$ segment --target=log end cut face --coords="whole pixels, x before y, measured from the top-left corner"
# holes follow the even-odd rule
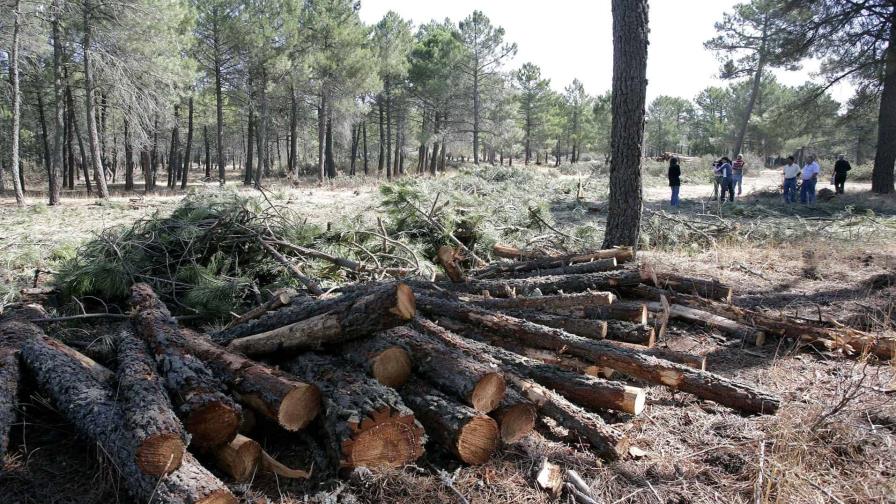
[[[238,435],[235,439],[228,444],[215,449],[213,453],[216,462],[221,469],[232,477],[236,482],[242,482],[249,481],[255,473],[262,456],[262,448],[257,442],[244,436]]]
[[[223,489],[219,489],[205,496],[201,499],[197,500],[195,504],[238,504],[239,501],[236,498],[229,490]]]
[[[215,401],[206,404],[192,411],[186,421],[185,426],[192,436],[193,443],[200,448],[209,448],[223,445],[233,440],[237,433],[241,420],[239,412],[225,404]]]
[[[639,415],[643,410],[646,404],[646,392],[643,388],[626,386],[624,392],[624,401],[623,410],[629,412],[634,415]]]
[[[137,449],[135,456],[137,465],[144,474],[155,476],[161,476],[172,472],[180,467],[186,448],[184,443],[179,434],[175,433],[163,433],[146,438]]]
[[[384,350],[378,354],[372,359],[371,368],[371,374],[378,382],[389,387],[395,388],[404,385],[410,377],[412,370],[412,364],[410,356],[405,349],[398,347],[392,347]]]
[[[501,440],[505,443],[510,444],[515,443],[530,433],[534,428],[537,415],[535,407],[531,404],[521,403],[502,408],[499,418]]]
[[[460,431],[456,443],[456,452],[459,458],[467,464],[476,465],[487,462],[498,446],[499,430],[497,423],[491,418],[484,415],[473,417]]]
[[[401,467],[419,458],[424,452],[425,435],[422,426],[410,415],[400,415],[391,411],[378,411],[357,426],[355,436],[343,444],[343,466],[350,468],[357,467]]]
[[[278,424],[288,431],[297,431],[304,428],[318,415],[321,405],[321,393],[318,387],[310,384],[303,384],[294,388],[283,397],[277,415]]]
[[[502,375],[498,373],[487,373],[476,384],[471,394],[470,403],[475,410],[485,413],[491,412],[500,404],[504,397],[506,390],[506,382]]]
[[[395,306],[391,308],[391,311],[402,320],[411,320],[416,313],[416,301],[415,296],[411,288],[407,285],[403,283],[399,283],[396,288],[396,301]]]

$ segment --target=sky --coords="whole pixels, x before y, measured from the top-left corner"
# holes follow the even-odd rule
[[[518,43],[518,53],[514,60],[508,63],[509,68],[516,68],[527,61],[541,66],[543,77],[550,78],[552,87],[560,91],[575,78],[581,80],[589,94],[598,95],[610,89],[612,76],[612,24],[610,0],[361,0],[360,16],[368,24],[377,23],[389,9],[414,22],[416,27],[433,19],[441,20],[447,17],[456,22],[466,17],[475,9],[482,10],[494,25],[503,27],[506,32],[505,41]],[[691,99],[709,85],[727,85],[717,77],[720,64],[713,53],[704,49],[703,42],[714,36],[714,23],[737,2],[733,0],[650,0],[650,45],[648,51],[648,102],[659,95],[668,95]],[[810,62],[799,72],[774,71],[779,81],[788,85],[798,85],[809,79],[818,66],[817,62]],[[833,97],[842,102],[850,97],[851,89],[847,84],[832,88]]]

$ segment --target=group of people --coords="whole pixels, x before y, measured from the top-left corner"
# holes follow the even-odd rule
[[[787,163],[783,168],[783,192],[784,202],[788,204],[796,203],[796,195],[798,191],[801,204],[814,204],[816,199],[816,186],[821,170],[815,155],[809,155],[805,165],[801,168],[793,155],[787,158]],[[734,161],[726,156],[713,163],[714,190],[712,199],[725,202],[727,197],[730,202],[735,202],[735,188],[739,197],[742,193],[742,187],[745,162],[742,155],[738,155]],[[677,157],[671,157],[668,169],[668,177],[671,190],[671,206],[676,207],[680,205],[681,168]],[[837,194],[843,194],[848,171],[851,171],[851,164],[840,155],[834,166],[832,180]]]

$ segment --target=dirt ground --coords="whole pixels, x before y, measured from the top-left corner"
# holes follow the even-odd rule
[[[707,356],[708,370],[753,383],[782,397],[784,405],[776,416],[747,417],[689,395],[635,382],[648,390],[648,406],[640,416],[606,415],[641,451],[626,460],[608,463],[594,457],[583,442],[544,420],[525,441],[502,448],[491,462],[479,467],[461,466],[434,446],[417,465],[389,472],[356,471],[342,480],[293,482],[261,475],[252,484],[233,487],[244,502],[399,502],[544,503],[556,500],[534,488],[532,471],[544,458],[580,472],[601,504],[644,503],[896,503],[896,366],[857,356],[847,357],[794,346],[794,342],[771,340],[763,347],[751,347],[701,328],[675,323],[661,345]],[[887,224],[851,238],[820,240],[804,234],[797,239],[771,242],[719,241],[712,246],[647,249],[642,257],[665,268],[692,275],[717,278],[736,287],[736,303],[810,319],[821,316],[864,329],[892,333],[896,295],[896,240]],[[0,471],[0,503],[131,503],[93,445],[82,442],[37,392],[22,401],[22,422],[13,429],[13,446]],[[34,268],[50,270],[55,260],[101,228],[171,209],[179,196],[155,196],[146,198],[116,197],[100,205],[90,198],[67,202],[57,209],[40,205],[17,210],[9,199],[0,199],[0,266],[0,306],[34,278]],[[275,189],[270,195],[303,211],[313,220],[372,219],[380,212],[375,184],[367,181],[358,188],[342,185],[323,189],[312,185]],[[766,219],[769,225],[815,218],[787,208],[766,193],[779,183],[775,169],[745,179],[742,209],[771,208],[777,217]],[[875,221],[885,223],[896,214],[896,200],[869,196],[863,184],[847,184],[848,198],[825,205],[823,211],[859,204],[873,205]],[[308,468],[301,435],[288,438],[268,432],[258,440],[282,462]],[[685,218],[707,214],[712,187],[706,184],[686,184],[682,189],[683,207],[670,214]],[[646,208],[656,211],[666,208],[667,189],[661,180],[651,180],[645,188]],[[605,217],[599,212],[583,214],[557,210],[557,223],[581,220],[599,225]],[[598,174],[595,185],[606,184]],[[572,502],[566,494],[559,502]]]

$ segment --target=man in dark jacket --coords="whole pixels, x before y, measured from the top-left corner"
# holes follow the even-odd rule
[[[844,188],[847,177],[847,172],[851,170],[851,166],[849,162],[845,160],[843,155],[839,155],[834,167],[834,181],[835,189],[837,194],[844,194]]]

